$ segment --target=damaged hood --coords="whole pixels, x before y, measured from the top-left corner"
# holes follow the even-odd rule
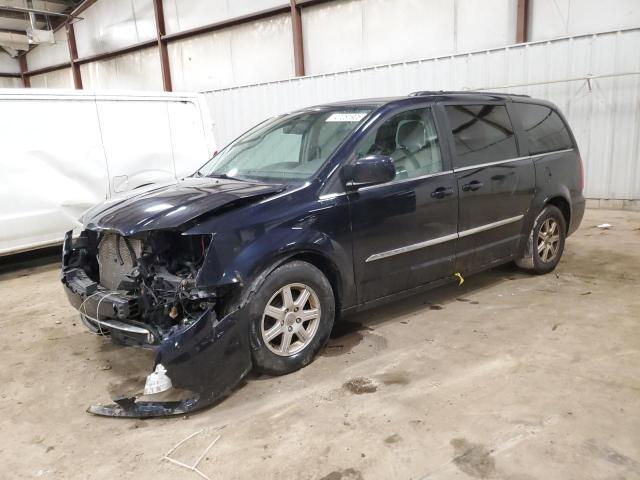
[[[257,199],[283,191],[286,186],[250,182],[238,180],[202,177],[190,177],[175,183],[147,187],[145,190],[130,192],[130,196],[114,198],[95,207],[86,212],[82,220],[87,229],[112,231],[125,235],[133,235],[140,232],[161,229],[174,229],[204,214],[212,213],[217,209],[242,199],[253,198]]]

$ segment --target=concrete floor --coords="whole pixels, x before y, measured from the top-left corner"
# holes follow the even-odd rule
[[[0,478],[75,478],[198,479],[197,475],[159,458],[187,435],[204,430],[173,453],[174,458],[192,463],[216,436],[222,435],[199,466],[212,479],[277,478],[330,480],[487,478],[508,479],[640,479],[640,212],[588,211],[582,227],[568,242],[564,257],[556,272],[546,276],[530,276],[506,267],[468,278],[462,287],[445,287],[405,301],[352,317],[313,364],[292,375],[276,378],[254,376],[219,406],[188,417],[142,421],[98,418],[84,412],[88,404],[107,400],[108,392],[133,385],[147,374],[151,357],[136,350],[111,347],[110,341],[88,334],[67,302],[58,281],[57,255],[30,262],[0,266]],[[614,227],[604,232],[594,226],[606,221]]]

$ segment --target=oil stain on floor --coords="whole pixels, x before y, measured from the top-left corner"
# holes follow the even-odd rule
[[[354,394],[361,395],[359,394],[373,393],[377,391],[377,386],[371,379],[363,377],[358,377],[360,378],[355,378],[348,381],[343,384],[343,388]]]
[[[401,370],[393,370],[379,375],[379,379],[381,380],[383,384],[388,386],[393,385],[406,385],[410,383],[410,378],[409,374],[405,371]]]
[[[495,477],[495,461],[490,452],[484,445],[472,443],[463,438],[455,438],[450,442],[454,449],[454,454],[453,463],[463,472],[472,477],[484,479]]]
[[[320,480],[363,480],[363,477],[360,471],[356,470],[353,468],[349,468],[341,470],[332,472],[327,475],[323,476]]]

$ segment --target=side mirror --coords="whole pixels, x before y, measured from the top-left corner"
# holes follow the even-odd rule
[[[359,159],[354,163],[346,173],[347,186],[351,189],[357,189],[362,187],[380,184],[388,182],[395,178],[396,172],[393,160],[390,156],[378,155],[370,155]]]

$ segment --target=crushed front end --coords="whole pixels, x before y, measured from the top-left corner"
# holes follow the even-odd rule
[[[142,395],[126,396],[114,399],[112,404],[91,406],[88,411],[97,415],[132,417],[144,417],[183,414],[211,404],[224,397],[252,369],[248,333],[248,320],[242,308],[232,300],[234,293],[232,288],[200,289],[197,280],[211,241],[211,235],[185,235],[173,230],[152,230],[127,237],[115,232],[86,230],[74,239],[71,231],[65,235],[62,263],[62,282],[70,302],[80,313],[83,323],[94,333],[110,335],[115,344],[155,349],[155,362]],[[154,396],[162,393],[163,398],[167,398],[166,390],[188,392],[178,399],[154,400]]]

